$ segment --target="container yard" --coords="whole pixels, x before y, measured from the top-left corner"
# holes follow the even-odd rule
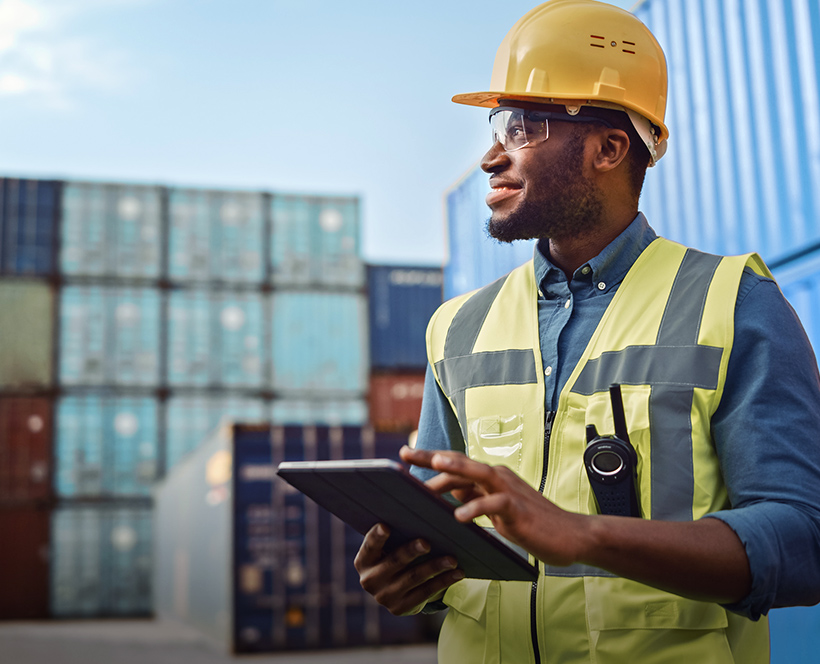
[[[212,621],[234,616],[237,629],[220,637],[224,653],[430,642],[438,627],[428,619],[397,620],[363,593],[351,561],[361,537],[266,476],[254,479],[241,469],[272,464],[271,449],[288,458],[395,456],[418,424],[425,362],[424,332],[426,321],[442,300],[441,269],[365,265],[360,256],[358,199],[93,182],[23,180],[0,178],[3,249],[0,289],[5,353],[0,354],[0,525],[19,534],[0,556],[0,619],[129,619],[161,616],[195,627],[208,610]],[[186,540],[188,563],[168,537],[190,533],[193,523],[202,539],[222,527],[210,548]],[[204,463],[216,453],[230,455],[224,482],[213,485],[214,465]],[[228,422],[256,423],[234,439],[213,432],[234,432]],[[189,497],[169,504],[157,498],[170,490]],[[219,544],[222,558],[196,558]],[[199,483],[206,487],[193,513]],[[267,449],[268,460],[249,462]]]

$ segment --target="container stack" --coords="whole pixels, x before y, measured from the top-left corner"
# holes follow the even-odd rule
[[[353,562],[362,537],[274,475],[280,461],[385,457],[395,459],[405,435],[377,433],[367,427],[225,426],[183,461],[156,489],[156,609],[158,617],[181,622],[201,631],[230,653],[249,653],[282,650],[416,642],[429,638],[434,628],[427,616],[395,618],[362,590]]]
[[[442,301],[442,269],[400,266],[368,266],[368,283],[370,327],[370,352],[371,372],[369,386],[369,409],[371,425],[380,432],[409,433],[417,429],[424,389],[424,379],[426,364],[425,332],[428,321]]]
[[[0,360],[0,527],[31,523],[32,531],[16,539],[21,548],[0,552],[0,587],[19,585],[28,605],[11,592],[1,593],[0,618],[139,615],[151,613],[152,486],[195,448],[224,419],[296,425],[362,426],[367,422],[368,356],[365,269],[359,255],[359,201],[353,197],[296,196],[254,192],[199,190],[142,185],[2,179],[0,183],[0,300],[5,314],[0,318],[4,347]]]
[[[52,447],[52,430],[54,418],[54,329],[56,290],[54,281],[60,184],[53,181],[2,179],[0,183],[0,335],[4,349],[0,356],[0,532],[4,533],[0,556],[0,618],[38,619],[48,615],[48,564],[51,516],[54,502],[52,487],[53,460]]]

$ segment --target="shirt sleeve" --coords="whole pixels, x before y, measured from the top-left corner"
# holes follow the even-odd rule
[[[812,605],[820,601],[820,411],[820,377],[814,352],[797,316],[773,281],[759,276],[747,269],[741,282],[735,314],[735,337],[722,401],[712,420],[712,432],[732,508],[707,515],[721,520],[731,527],[744,544],[751,568],[752,590],[746,598],[725,608],[756,619],[778,606]]]
[[[431,367],[428,365],[425,377],[424,391],[416,445],[417,449],[432,450],[450,450],[465,451],[463,436],[456,416],[436,380]],[[436,474],[433,470],[413,466],[410,473],[424,482]]]

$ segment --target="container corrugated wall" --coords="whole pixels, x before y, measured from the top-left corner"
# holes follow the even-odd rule
[[[161,295],[157,289],[119,286],[66,286],[61,290],[60,305],[60,326],[61,330],[59,379],[62,385],[112,385],[151,386],[160,384],[160,313]]]
[[[49,276],[55,272],[60,189],[60,183],[56,181],[0,178],[0,274]]]
[[[669,238],[713,253],[761,252],[767,261],[776,261],[820,239],[820,167],[820,104],[818,100],[820,9],[810,0],[779,2],[759,0],[646,0],[635,11],[657,37],[668,58],[669,89],[666,121],[671,131],[668,153],[648,175],[641,205],[655,229]]]
[[[532,258],[534,242],[530,241],[519,241],[509,244],[499,243],[486,234],[486,223],[490,216],[490,211],[485,202],[486,195],[489,191],[488,175],[476,166],[465,175],[445,194],[446,224],[449,257],[444,269],[444,300],[474,290],[491,282]]]
[[[430,318],[442,301],[442,270],[437,268],[426,268],[403,266],[372,266],[368,267],[368,287],[370,326],[370,364],[373,369],[384,370],[418,369],[426,367],[425,331]]]
[[[367,303],[364,296],[356,293],[309,291],[276,291],[272,297],[272,342],[273,388],[286,396],[309,395],[320,398],[327,395],[364,394],[367,389],[368,364],[367,333]]]
[[[102,395],[76,395],[61,397],[58,403],[55,451],[56,470],[55,487],[59,498],[130,498],[150,495],[151,486],[157,478],[158,454],[158,424],[156,400],[148,397],[118,397]]]
[[[0,397],[0,504],[7,503],[19,504],[36,502],[47,503],[52,497],[52,475],[53,459],[52,450],[53,400],[42,397]]]
[[[63,274],[74,276],[103,276],[127,278],[159,278],[161,271],[162,246],[161,205],[161,188],[154,186],[146,186],[71,182],[64,185],[62,195],[62,215],[60,269]]]
[[[421,411],[421,407],[424,390],[424,370],[415,373],[401,372],[372,374],[370,380],[369,401],[371,425],[378,431],[393,432],[409,432],[417,429]]]
[[[360,257],[359,219],[360,213],[358,198],[317,197],[274,194],[271,201],[272,237],[270,260],[271,280],[274,285],[285,287],[313,285],[323,285],[335,287],[362,288],[365,282],[364,265]]]
[[[49,617],[49,566],[50,508],[30,506],[0,507],[0,531],[3,535],[3,543],[0,550],[0,620],[28,620],[43,619]]]
[[[259,193],[215,191],[192,189],[170,189],[169,194],[169,277],[175,281],[220,281],[236,283],[260,283],[264,281],[265,259],[264,249],[265,227],[265,196]]]
[[[152,533],[152,511],[150,507],[111,505],[74,505],[55,509],[52,516],[51,539],[51,613],[56,617],[130,616],[149,615],[152,610],[151,579]]]
[[[38,388],[47,389],[53,386],[54,302],[54,287],[44,280],[8,278],[0,281],[0,338],[2,345],[0,356],[0,389],[27,389]]]

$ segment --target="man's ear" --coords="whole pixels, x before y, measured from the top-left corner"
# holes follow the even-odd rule
[[[629,151],[630,145],[629,137],[623,130],[612,128],[604,128],[600,131],[591,133],[595,150],[593,161],[593,168],[602,173],[611,171],[618,167],[625,159]]]

